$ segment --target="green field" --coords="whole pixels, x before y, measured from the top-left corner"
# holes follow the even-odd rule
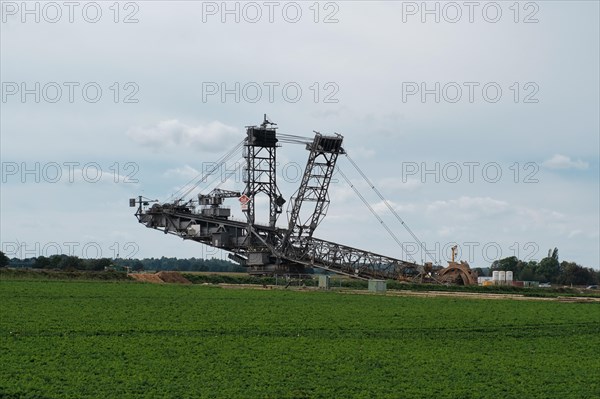
[[[0,281],[0,398],[301,398],[305,397],[338,398],[600,398],[600,304],[527,301],[400,297],[319,292],[225,289],[203,286],[154,285],[138,283],[31,281]]]

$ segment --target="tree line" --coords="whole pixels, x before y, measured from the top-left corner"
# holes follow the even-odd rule
[[[233,262],[214,258],[209,259],[195,258],[183,259],[162,257],[160,258],[128,259],[118,259],[114,260],[115,265],[123,267],[128,267],[133,270],[189,271],[222,272],[246,272],[245,268]]]
[[[116,270],[145,271],[143,270],[164,271],[198,271],[221,272],[244,272],[245,268],[237,264],[232,262],[214,258],[210,259],[194,258],[187,259],[169,258],[164,257],[158,258],[130,259],[123,259],[119,258],[115,259],[104,258],[96,259],[86,259],[63,254],[59,255],[54,255],[47,257],[43,256],[21,259],[15,258],[9,259],[5,254],[0,251],[0,267],[30,268],[35,269],[45,269],[91,271]]]
[[[515,280],[528,281],[537,281],[565,285],[597,285],[600,281],[600,271],[592,268],[581,266],[574,262],[565,261],[559,262],[558,249],[554,248],[553,250],[549,250],[548,255],[539,261],[523,261],[514,256],[494,261],[491,266],[491,271],[512,271]]]
[[[246,272],[244,267],[232,262],[215,258],[209,259],[196,258],[184,259],[162,257],[158,258],[130,259],[110,259],[106,258],[94,259],[85,259],[74,256],[62,255],[43,256],[23,259],[14,258],[10,259],[0,251],[0,266],[42,269],[96,271],[109,270],[120,270],[141,271],[146,270],[161,271]],[[491,266],[490,271],[513,271],[513,280],[530,281],[537,281],[565,285],[596,285],[600,283],[600,270],[582,266],[574,262],[565,261],[559,262],[558,249],[548,251],[548,256],[538,261],[523,261],[514,256],[494,261]]]

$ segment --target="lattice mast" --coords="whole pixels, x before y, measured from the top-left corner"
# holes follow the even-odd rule
[[[281,244],[284,253],[305,249],[316,228],[326,214],[329,204],[328,190],[335,168],[338,156],[345,153],[342,147],[343,136],[337,134],[333,136],[327,136],[316,133],[312,142],[305,144],[309,154],[306,166],[299,188],[292,198],[288,229]],[[312,207],[308,203],[313,203]]]
[[[268,225],[274,229],[279,215],[282,211],[282,207],[285,202],[277,186],[276,177],[276,149],[279,145],[276,135],[276,131],[275,124],[269,121],[265,114],[263,123],[259,127],[255,126],[247,126],[247,135],[244,146],[244,156],[246,163],[244,174],[244,182],[247,184],[243,193],[248,197],[247,208],[245,210],[249,226],[254,226],[256,223],[256,197],[262,193],[268,197],[269,201],[269,216]]]

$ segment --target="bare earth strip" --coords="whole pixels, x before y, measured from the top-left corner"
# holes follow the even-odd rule
[[[600,303],[600,298],[594,297],[544,297],[526,296],[518,294],[477,293],[461,292],[435,291],[402,291],[388,290],[385,295],[398,296],[436,297],[451,297],[473,299],[506,299],[530,301],[548,301],[571,302],[583,302],[587,303],[592,302],[596,302]],[[343,292],[355,294],[372,294],[371,292],[365,291],[354,290],[352,291],[345,291]]]
[[[161,284],[165,283],[188,284],[192,283],[184,277],[178,272],[172,272],[163,271],[156,273],[152,274],[138,273],[133,273],[128,275],[138,281],[143,282]]]
[[[526,301],[550,301],[567,302],[590,303],[600,303],[600,298],[596,297],[545,297],[527,296],[520,294],[479,293],[465,292],[437,291],[420,291],[398,290],[387,290],[385,295],[392,296],[434,297],[448,297],[472,299],[487,299],[504,300],[508,299]],[[271,286],[273,285],[264,286],[252,284],[218,284],[219,287],[230,289],[277,289],[281,290],[286,289],[282,286]],[[335,290],[343,294],[380,295],[364,290]],[[314,287],[289,287],[288,290],[303,291],[314,291],[319,289]]]

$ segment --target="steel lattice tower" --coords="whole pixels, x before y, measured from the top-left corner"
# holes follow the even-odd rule
[[[268,226],[274,228],[279,215],[282,211],[282,206],[285,202],[277,186],[276,177],[276,148],[278,147],[275,127],[267,127],[267,125],[273,125],[265,119],[260,127],[252,126],[247,127],[247,136],[244,151],[244,156],[246,160],[246,165],[244,173],[244,181],[247,185],[243,193],[249,198],[246,211],[248,223],[252,226],[256,224],[256,196],[262,193],[266,195],[269,199],[269,215]]]

